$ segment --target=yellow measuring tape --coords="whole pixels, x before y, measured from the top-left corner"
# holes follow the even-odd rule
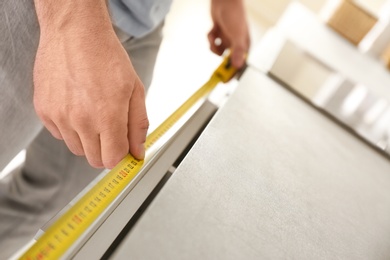
[[[143,164],[143,160],[138,160],[129,154],[114,168],[109,172],[74,205],[63,215],[33,244],[29,250],[24,253],[20,259],[57,259],[64,255],[66,252],[97,219],[102,212],[106,209],[134,178],[141,169]],[[195,103],[204,97],[215,88],[219,82],[228,82],[236,73],[236,69],[231,66],[229,57],[226,57],[221,64],[212,75],[208,82],[199,89],[158,127],[152,133],[147,136],[144,148],[148,149],[174,125]]]

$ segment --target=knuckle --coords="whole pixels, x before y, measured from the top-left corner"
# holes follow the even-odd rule
[[[81,157],[85,155],[83,151],[74,151],[73,154],[77,156],[80,156]]]
[[[54,106],[48,102],[42,102],[42,101],[35,98],[34,99],[34,108],[36,113],[42,120],[43,121],[51,121],[62,122],[66,121],[66,112],[65,112],[58,106]]]
[[[49,119],[50,117],[52,121],[57,122],[60,124],[62,124],[66,122],[67,121],[66,116],[67,115],[60,110],[58,109],[52,109],[48,115]]]
[[[117,89],[116,93],[119,94],[116,96],[120,99],[121,98],[128,98],[129,95],[131,91],[131,84],[125,81],[125,83],[119,84],[117,84]],[[114,92],[113,94],[115,94]]]
[[[46,122],[50,120],[50,118],[43,106],[39,103],[35,101],[34,102],[34,108],[37,115],[43,122]]]
[[[148,130],[150,125],[149,120],[147,117],[145,117],[139,121],[138,125],[140,129],[144,130]]]
[[[83,156],[85,155],[83,149],[82,149],[78,147],[70,146],[68,147],[69,149],[74,155],[79,156]]]
[[[135,82],[134,86],[136,93],[138,93],[139,96],[144,97],[145,95],[145,89],[144,85],[141,80],[137,77],[137,78]],[[134,95],[134,92],[133,93]]]
[[[62,136],[59,134],[55,132],[51,132],[52,135],[55,139],[59,140],[63,140]]]
[[[115,117],[116,113],[114,112],[108,111],[104,113],[101,113],[99,123],[106,128],[110,128],[110,126],[114,125],[114,124],[117,119],[117,117]],[[107,129],[102,129],[102,131],[109,130]]]
[[[88,163],[94,168],[101,169],[99,168],[104,168],[104,166],[102,162],[101,161],[101,160],[92,159],[88,159]]]
[[[118,136],[123,136],[123,132],[127,130],[120,126],[120,124],[113,119],[109,119],[105,118],[106,119],[100,119],[98,124],[97,127],[97,131],[98,131],[100,135],[104,135],[107,141],[115,144],[120,141]]]
[[[77,156],[81,156],[85,154],[84,153],[82,146],[81,148],[81,144],[78,144],[78,142],[76,140],[67,138],[69,139],[65,139],[65,142],[68,148],[73,154]]]
[[[49,116],[43,113],[39,114],[37,113],[38,116],[43,123],[43,124],[47,125],[50,124],[51,120]]]
[[[123,158],[117,157],[116,158],[112,158],[106,159],[103,161],[104,165],[106,168],[111,169],[115,167],[121,160]]]
[[[44,111],[41,106],[35,103],[34,104],[35,111],[38,116],[43,119],[46,118],[46,115]]]
[[[101,159],[100,153],[98,149],[101,149],[99,148],[95,148],[98,150],[93,149],[88,151],[87,149],[85,152],[85,154],[89,164],[94,168],[104,168],[104,166]]]
[[[72,114],[71,118],[74,125],[82,128],[86,126],[88,123],[88,117],[84,114],[86,113],[77,113],[77,112]]]
[[[102,154],[103,154],[102,158],[104,166],[107,168],[112,168],[114,167],[128,154],[129,150],[127,139],[123,140],[117,139],[113,140],[106,140],[106,142],[108,142],[112,141],[112,143],[103,146],[107,148],[103,150]]]
[[[103,163],[105,167],[110,169],[115,167],[122,159],[124,157],[124,153],[122,156],[112,156],[109,158],[105,158],[103,159]]]

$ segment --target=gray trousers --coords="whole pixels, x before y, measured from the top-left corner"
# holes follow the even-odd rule
[[[43,128],[34,111],[32,100],[33,94],[32,74],[34,60],[39,38],[39,29],[34,8],[33,0],[0,0],[0,170],[4,168],[15,155],[23,149],[27,148],[26,159],[24,164],[0,182],[0,259],[4,259],[10,256],[27,242],[32,239],[39,228],[64,206],[92,180],[101,170],[91,168],[84,157],[77,157],[70,153],[63,141],[59,141],[53,138],[47,130]],[[132,38],[116,28],[117,35],[128,53],[135,69],[146,87],[150,86],[154,64],[161,41],[162,25],[145,37],[138,39]]]

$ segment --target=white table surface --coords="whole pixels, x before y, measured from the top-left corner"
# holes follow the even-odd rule
[[[255,70],[248,68],[235,92],[224,107],[219,111],[174,174],[118,249],[113,259],[390,259],[390,162],[279,85]]]

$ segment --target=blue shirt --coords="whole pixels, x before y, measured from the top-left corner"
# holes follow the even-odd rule
[[[155,27],[161,23],[164,19],[169,10],[172,0],[110,0],[109,5],[112,16],[113,22],[115,25],[128,34],[137,38],[141,37],[152,31]]]

